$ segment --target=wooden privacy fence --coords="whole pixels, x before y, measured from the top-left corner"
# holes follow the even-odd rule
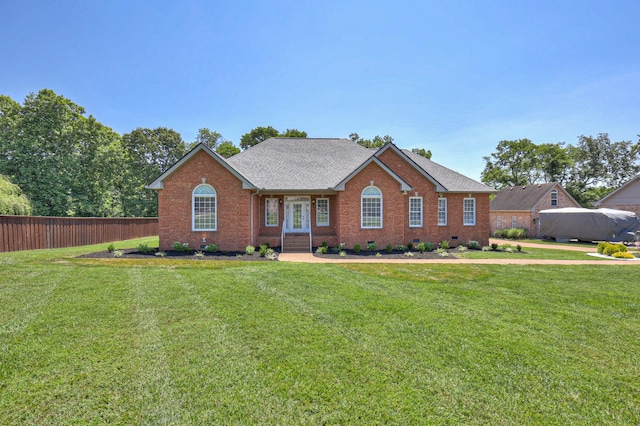
[[[95,244],[158,235],[158,218],[85,218],[26,216],[10,216],[0,215],[0,252],[69,247]]]

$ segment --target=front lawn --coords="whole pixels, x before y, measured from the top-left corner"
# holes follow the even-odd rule
[[[581,266],[418,264],[358,264],[322,265],[275,262],[207,262],[167,259],[77,259],[79,253],[101,250],[103,246],[0,254],[0,424],[323,424],[636,424],[640,423],[640,281],[634,278],[637,267],[597,265]]]

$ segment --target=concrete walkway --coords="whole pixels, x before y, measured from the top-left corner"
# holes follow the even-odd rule
[[[279,260],[286,262],[311,263],[384,263],[393,264],[397,263],[404,264],[412,263],[417,264],[512,264],[525,265],[529,264],[544,265],[640,265],[640,261],[628,260],[611,260],[607,259],[599,260],[590,260],[585,253],[585,260],[521,259],[466,259],[456,258],[428,259],[392,259],[383,257],[362,257],[362,259],[323,258],[314,256],[313,253],[279,253]],[[522,247],[580,251],[587,253],[596,253],[596,247],[559,245],[549,244],[521,243],[504,240],[491,239],[491,242],[501,244],[508,243],[515,247],[519,243]]]

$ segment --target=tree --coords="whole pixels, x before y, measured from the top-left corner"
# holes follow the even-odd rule
[[[225,158],[228,158],[240,152],[240,149],[234,145],[233,144],[233,143],[229,141],[225,141],[217,146],[216,151],[218,154]]]
[[[377,134],[372,140],[366,139],[361,138],[357,133],[350,133],[349,138],[354,142],[367,148],[379,148],[383,146],[388,143],[393,143],[394,139],[390,136],[386,135],[382,137]]]
[[[154,129],[138,128],[131,132],[122,136],[123,166],[122,179],[120,183],[119,191],[124,195],[122,199],[123,210],[124,216],[157,216],[157,191],[145,190],[145,185],[151,182],[185,155],[187,148],[179,133],[164,127]]]
[[[518,186],[533,183],[538,179],[539,174],[536,168],[536,145],[528,139],[521,139],[512,141],[504,140],[499,142],[495,152],[488,156],[483,157],[486,163],[485,168],[481,174],[481,179],[485,184],[501,189],[506,186]]]
[[[248,133],[244,134],[241,138],[240,147],[244,150],[272,137],[276,137],[279,136],[279,131],[269,125],[268,127],[259,127],[255,128]]]
[[[196,139],[193,144],[195,145],[201,143],[203,143],[213,150],[215,150],[218,145],[227,142],[222,135],[216,131],[212,131],[207,128],[200,128]]]
[[[30,215],[32,210],[30,202],[19,186],[12,183],[7,176],[0,175],[0,215]]]
[[[286,129],[286,131],[285,132],[280,134],[279,136],[281,137],[298,138],[307,138],[307,134],[305,131],[301,131],[296,129]]]
[[[423,148],[414,148],[413,147],[412,152],[422,156],[428,159],[431,159],[432,155],[431,151],[430,150],[426,150]]]

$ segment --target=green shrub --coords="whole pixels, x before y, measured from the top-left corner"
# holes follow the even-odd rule
[[[355,253],[359,253],[361,251],[361,247],[359,243],[356,243],[353,248],[353,250]]]
[[[426,252],[431,252],[434,248],[434,244],[430,242],[420,242],[417,246],[418,249],[421,253]]]
[[[497,243],[491,243],[491,250],[493,251],[497,251],[499,246]]]
[[[375,256],[378,257],[382,257],[382,254],[379,252],[377,252]]]
[[[516,249],[519,253],[520,252],[522,251],[522,247],[519,243],[516,247]]]
[[[123,256],[124,252],[121,250],[115,250],[112,252],[114,257],[119,258]]]
[[[474,249],[477,250],[481,249],[481,246],[478,241],[472,240],[467,243],[467,247],[470,249]]]
[[[173,250],[177,252],[189,253],[193,252],[193,249],[189,247],[189,244],[187,243],[174,242],[172,246]]]
[[[322,241],[321,243],[321,247],[328,247],[328,243],[326,241]]]
[[[148,245],[146,244],[139,244],[137,248],[138,252],[142,253],[143,254],[151,254],[151,253],[155,252],[155,249],[148,247]]]
[[[494,236],[496,238],[504,238],[505,232],[505,230],[503,229],[497,229],[494,233],[493,237]]]
[[[393,246],[391,244],[387,244],[386,249],[387,253],[391,253],[393,250]]]
[[[371,242],[367,244],[367,250],[370,251],[375,251],[377,248],[377,244],[375,242]]]
[[[612,257],[616,258],[625,259],[633,259],[636,257],[632,254],[627,252],[623,252],[621,251],[612,254]]]
[[[245,248],[245,253],[249,255],[253,255],[255,251],[255,247],[250,245]]]
[[[196,251],[194,254],[195,257],[198,258],[203,258],[204,256],[204,252],[202,251]]]
[[[599,242],[597,246],[597,253],[599,254],[603,254],[605,247],[610,243],[606,242]]]
[[[347,255],[346,251],[342,250],[339,253],[340,257],[344,257],[342,258],[346,257],[346,253]]]
[[[271,248],[267,248],[265,254],[266,258],[270,260],[277,260],[278,256],[276,252]]]
[[[261,257],[265,257],[269,248],[268,244],[262,244],[260,247],[259,252],[259,256]]]
[[[460,245],[457,247],[460,252],[464,252],[468,250],[468,248],[467,247],[463,245]]]
[[[154,254],[158,257],[161,257],[162,258],[166,256],[166,252],[164,251],[159,251]]]
[[[408,257],[413,257],[414,255],[414,253],[410,251],[407,251],[403,254]]]
[[[327,254],[328,252],[328,246],[324,245],[323,244],[320,248],[321,255],[322,254]]]
[[[525,229],[519,228],[510,228],[512,229],[507,229],[504,235],[506,238],[511,239],[522,239],[527,237],[527,232]]]
[[[403,252],[407,250],[406,249],[404,245],[398,245],[397,247],[396,245],[396,250],[399,251]]]
[[[449,248],[449,241],[445,240],[444,240],[439,243],[439,248],[445,249],[445,250]]]
[[[204,251],[210,253],[214,253],[218,251],[218,247],[217,245],[212,243],[213,244],[206,245]]]
[[[414,246],[413,242],[408,242],[406,246],[409,251],[413,250]]]
[[[107,250],[107,251],[111,253],[111,252],[115,251],[115,245],[112,243],[108,245]]]
[[[623,252],[627,252],[627,247],[623,244],[613,244],[607,243],[602,253],[603,254],[608,256],[612,256],[614,253]]]

